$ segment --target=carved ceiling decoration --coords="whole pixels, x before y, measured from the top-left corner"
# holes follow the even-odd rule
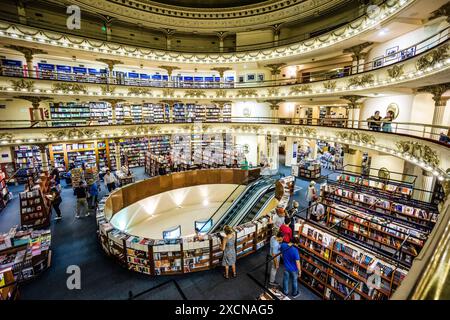
[[[214,63],[220,64],[241,62],[273,60],[283,57],[290,57],[328,47],[354,37],[373,28],[376,24],[381,23],[389,19],[415,0],[392,0],[382,3],[374,14],[362,16],[352,22],[316,37],[295,43],[274,48],[251,50],[243,52],[221,53],[217,52],[211,53],[168,52],[163,50],[138,47],[100,40],[86,39],[80,36],[75,36],[42,30],[5,21],[0,21],[0,37],[22,40],[34,43],[42,43],[52,46],[107,54],[118,57],[131,57],[147,60],[176,63],[197,63],[201,64]],[[214,32],[225,29],[219,24],[235,25],[235,19],[227,19],[219,20],[215,18],[203,20],[214,25]],[[91,9],[97,5],[107,7],[111,6],[113,0],[107,1],[78,0],[73,2],[83,3]],[[157,15],[159,19],[145,19],[147,21],[154,21],[159,28],[171,19],[166,16]],[[144,18],[143,11],[136,8],[131,10],[135,15],[134,22]],[[287,0],[292,4],[286,9],[294,16],[299,15],[296,6],[292,6],[293,0]],[[184,15],[182,20],[200,22],[199,18],[187,19]],[[126,5],[120,10],[125,11],[130,10]],[[201,30],[199,26],[193,25],[195,31]],[[281,9],[272,14],[279,14],[285,10]],[[263,18],[264,25],[271,20]],[[316,2],[312,7],[316,10]]]
[[[162,25],[168,28],[185,31],[216,31],[244,30],[250,27],[257,27],[289,21],[293,21],[314,16],[319,12],[327,12],[336,7],[350,2],[350,0],[269,0],[265,1],[247,0],[240,1],[234,0],[219,1],[215,0],[204,0],[193,1],[183,0],[179,1],[121,0],[75,0],[71,2],[83,8],[103,14],[114,16],[127,21],[138,22],[145,26],[161,28]],[[222,6],[219,12],[216,8]],[[236,8],[232,4],[237,4]]]
[[[340,131],[336,133],[336,137],[340,138],[340,139],[359,142],[374,145],[376,140],[374,136],[366,133],[355,131]]]

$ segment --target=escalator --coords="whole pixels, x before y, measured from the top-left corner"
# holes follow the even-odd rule
[[[271,199],[275,191],[274,183],[275,185],[275,179],[261,178],[248,186],[244,191],[235,201],[230,208],[226,211],[222,217],[214,226],[211,230],[211,232],[217,232],[223,229],[225,225],[235,226],[241,223],[242,220],[249,221],[255,217],[269,199]]]
[[[267,204],[275,195],[275,190],[273,187],[273,190],[268,190],[258,201],[246,215],[240,220],[238,224],[243,224],[251,221],[257,217]]]

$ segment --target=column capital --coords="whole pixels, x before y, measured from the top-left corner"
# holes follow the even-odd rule
[[[158,68],[165,70],[166,70],[169,76],[169,78],[172,74],[174,70],[176,70],[180,69],[179,67],[175,66],[171,66],[161,65],[163,66],[158,66]],[[170,79],[169,80],[170,82]]]
[[[274,35],[279,35],[281,30],[281,27],[285,24],[283,23],[276,23],[278,24],[274,24],[270,26],[272,30]]]
[[[224,72],[232,70],[232,68],[230,67],[213,67],[215,68],[210,68],[210,70],[218,72],[221,78],[223,78],[224,74]]]
[[[109,59],[101,58],[97,58],[96,61],[104,63],[108,65],[108,68],[110,72],[113,71],[114,65],[120,64],[124,64],[123,62],[119,60]]]
[[[364,98],[364,96],[354,95],[347,95],[345,96],[341,96],[340,99],[347,100],[347,108],[350,109],[357,109],[360,107],[359,104],[358,100]]]
[[[433,95],[433,97],[432,97],[435,102],[435,106],[445,106],[446,103],[448,99],[448,97],[442,97],[445,92],[449,90],[450,90],[450,82],[446,83],[445,83],[428,86],[418,88],[417,92],[420,93],[429,93]]]
[[[351,53],[354,60],[359,60],[361,57],[362,51],[373,44],[373,42],[367,42],[360,44],[347,48],[343,50],[343,53]]]
[[[281,68],[287,65],[285,64],[287,63],[278,63],[274,64],[269,64],[264,66],[264,67],[269,68],[272,75],[279,75],[281,72]]]
[[[52,97],[38,96],[16,96],[13,98],[26,100],[31,102],[33,107],[36,108],[38,108],[40,104],[40,102],[47,100],[51,100],[53,99]]]
[[[176,31],[175,29],[168,28],[164,28],[162,29],[164,33],[164,35],[167,37],[165,38],[170,38],[174,35]]]
[[[118,103],[127,101],[124,99],[118,99],[108,98],[104,98],[99,100],[105,102],[112,104],[110,105],[114,108],[116,107]]]
[[[225,100],[212,100],[211,103],[218,105],[218,106],[221,110],[223,108],[225,104],[231,104],[232,102],[233,101]]]
[[[220,41],[224,41],[222,40],[230,33],[227,31],[219,31],[215,32],[215,33],[219,39]]]
[[[37,54],[47,54],[49,53],[43,50],[29,47],[28,47],[13,45],[6,45],[5,48],[11,49],[22,53],[24,55],[27,62],[32,60],[33,56]]]
[[[282,99],[270,99],[268,100],[264,100],[263,102],[270,104],[271,109],[277,108],[277,110],[278,110],[280,102],[281,103],[286,101]]]

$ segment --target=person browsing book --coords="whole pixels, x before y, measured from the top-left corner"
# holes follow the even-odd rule
[[[116,184],[117,180],[114,175],[108,168],[106,171],[106,173],[104,176],[104,182],[108,190],[108,192],[110,192],[116,188]]]
[[[80,213],[83,212],[87,218],[90,214],[88,209],[87,194],[88,194],[87,190],[87,186],[85,182],[86,181],[81,181],[79,185],[75,188],[74,192],[77,198],[76,213],[75,219],[76,218],[80,218]]]
[[[287,242],[287,243],[291,242],[293,235],[293,234],[292,230],[290,226],[291,220],[292,219],[286,216],[284,219],[284,223],[280,226],[280,232],[284,233],[283,234],[283,242]]]
[[[229,267],[231,266],[233,274],[233,278],[237,276],[236,271],[236,257],[235,238],[235,234],[233,229],[229,226],[225,226],[224,229],[225,236],[222,240],[222,245],[223,255],[222,264],[225,268],[224,278],[229,279]]]
[[[270,254],[272,258],[270,262],[270,275],[269,284],[273,286],[277,286],[276,279],[276,275],[279,268],[280,260],[280,255],[279,257],[280,250],[280,246],[282,242],[283,238],[283,234],[280,230],[277,234],[272,236],[270,240]]]
[[[291,282],[292,290],[291,289],[292,298],[296,298],[299,296],[298,283],[298,279],[301,275],[301,269],[299,251],[295,246],[291,246],[289,243],[283,242],[280,247],[282,254],[285,269],[283,277],[283,292],[287,297],[289,293],[289,282]],[[297,239],[294,239],[293,243],[298,244]]]

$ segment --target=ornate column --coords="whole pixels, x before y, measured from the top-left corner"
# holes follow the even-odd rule
[[[435,103],[435,107],[434,107],[432,124],[437,126],[444,125],[443,121],[446,104],[450,97],[443,97],[444,93],[450,89],[450,82],[446,83],[428,86],[417,89],[419,93],[430,93],[433,95],[433,99]],[[441,132],[441,129],[437,128],[432,128],[430,137],[433,139],[439,138],[438,137]],[[448,132],[443,132],[446,134]]]
[[[116,18],[111,17],[107,15],[98,14],[102,17],[100,18],[102,18],[105,29],[104,31],[106,32],[106,37],[107,41],[111,41],[111,28],[112,22],[116,20]]]
[[[348,122],[347,127],[351,128],[355,128],[355,109],[359,109],[360,107],[360,102],[358,102],[359,99],[364,98],[364,96],[354,95],[346,95],[348,96],[344,96],[340,97],[340,99],[347,100],[347,110],[351,110],[351,121]],[[359,121],[356,127],[357,129],[359,126]]]
[[[26,68],[27,72],[27,76],[30,77],[36,76],[33,71],[34,71],[33,62],[33,56],[37,54],[48,54],[47,52],[40,49],[33,48],[14,45],[6,45],[5,48],[11,49],[19,52],[23,54],[25,58],[27,67]]]
[[[46,150],[47,150],[47,145],[45,144],[38,144],[39,150],[40,150],[41,164],[42,164],[41,171],[43,173],[48,174],[50,170],[49,169],[49,165],[48,158]]]
[[[165,28],[163,29],[166,39],[166,50],[170,50],[171,48],[171,41],[176,30],[175,29]]]
[[[32,113],[33,119],[30,119],[31,125],[31,127],[36,126],[38,126],[40,123],[43,124],[42,121],[44,120],[41,113],[40,104],[41,101],[49,100],[53,99],[52,97],[48,97],[42,96],[41,97],[37,96],[16,96],[13,98],[26,100],[32,103]]]
[[[281,70],[285,65],[286,67],[286,63],[279,63],[275,64],[269,64],[264,66],[264,67],[269,68],[272,76],[272,79],[270,79],[274,81],[278,80],[278,76],[281,72]]]
[[[225,122],[223,116],[223,109],[225,105],[225,104],[229,104],[233,102],[232,101],[220,100],[212,100],[211,102],[215,104],[220,110],[219,118],[219,122]]]
[[[273,44],[274,46],[278,46],[279,42],[279,35],[280,37],[282,23],[278,23],[278,24],[271,25],[272,30],[273,34]]]
[[[232,68],[230,67],[215,67],[210,69],[211,71],[215,71],[219,73],[221,86],[222,88],[222,84],[225,82],[224,73],[227,71],[232,70]]]
[[[180,69],[179,67],[175,66],[171,66],[161,65],[163,66],[158,66],[158,68],[165,70],[168,74],[168,80],[170,84],[172,80],[172,75],[174,70],[176,70]]]
[[[271,112],[270,116],[272,117],[270,118],[278,118],[278,116],[279,104],[286,101],[282,99],[274,99],[272,100],[264,100],[264,102],[268,103],[270,107]]]
[[[420,194],[419,199],[426,202],[430,202],[431,201],[432,193],[434,182],[435,180],[433,175],[430,171],[422,170],[422,176],[421,174],[420,184],[418,188],[425,191],[419,193]],[[429,192],[424,192],[427,191]]]
[[[100,100],[100,101],[106,102],[111,104],[111,112],[112,124],[116,124],[117,123],[116,116],[116,108],[118,103],[126,101],[123,99],[113,99],[105,98]]]
[[[219,44],[219,52],[223,53],[224,43],[224,38],[227,36],[228,32],[224,31],[220,31],[216,32],[216,34],[218,36]]]
[[[117,171],[121,170],[122,165],[121,161],[120,146],[120,139],[117,138],[113,139],[113,140],[115,144],[115,151],[116,169]]]
[[[365,49],[373,44],[372,42],[367,42],[360,44],[343,50],[343,53],[348,53],[352,54],[352,71],[351,73],[353,74],[364,71],[364,66],[363,62],[366,55],[366,54],[362,52]]]
[[[101,62],[107,64],[108,68],[107,89],[108,88],[111,81],[113,74],[113,70],[115,65],[120,64],[124,64],[123,62],[119,60],[110,59],[98,58],[100,59],[96,59],[96,61]]]

